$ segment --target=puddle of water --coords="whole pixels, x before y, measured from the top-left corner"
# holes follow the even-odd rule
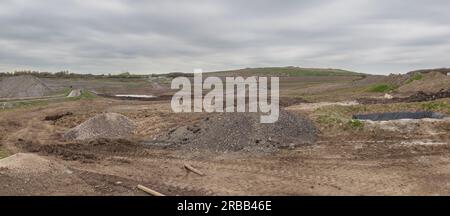
[[[139,98],[154,98],[157,96],[151,95],[144,95],[128,94],[118,94],[114,96],[119,97],[124,97]]]

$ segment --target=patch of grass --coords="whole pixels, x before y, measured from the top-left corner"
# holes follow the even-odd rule
[[[348,113],[342,109],[340,109],[341,107],[336,106],[339,110],[332,111],[330,110],[332,112],[325,111],[326,113],[321,114],[317,116],[316,120],[318,124],[326,128],[339,128],[339,130],[346,130],[344,131],[351,130],[351,131],[358,130],[362,130],[364,127],[364,122],[359,120],[356,120],[352,119],[352,115]]]
[[[96,98],[98,96],[93,93],[87,90],[83,90],[82,89],[81,94],[79,97],[67,98],[65,99],[68,100],[72,101],[77,100],[91,100]]]
[[[423,79],[423,75],[419,73],[415,73],[417,74],[414,74],[411,78],[406,81],[406,84],[412,83],[414,81]]]
[[[342,119],[340,117],[333,115],[325,114],[323,115],[319,115],[317,119],[317,120],[320,124],[329,125],[337,125],[342,124]]]
[[[351,119],[353,120],[348,121],[347,126],[352,129],[358,130],[362,130],[364,127],[364,122],[359,120]]]
[[[48,101],[44,100],[34,100],[32,101],[26,101],[12,102],[11,108],[12,107],[13,109],[22,108],[26,108],[39,106],[43,106],[48,105]]]
[[[450,104],[443,101],[440,101],[436,102],[429,102],[423,103],[421,104],[421,108],[427,111],[441,112],[445,112],[448,114],[450,114]]]
[[[7,108],[3,108],[2,104],[0,102],[0,112],[18,109],[23,109],[42,106],[46,106],[50,104],[50,103],[54,103],[71,101],[82,100],[92,100],[96,98],[98,96],[93,93],[89,91],[82,91],[80,97],[73,97],[69,98],[65,97],[54,98],[45,100],[33,100],[25,101],[27,100],[22,101],[8,102],[8,106],[3,106]]]
[[[67,96],[71,93],[72,89],[70,88],[65,88],[63,92],[61,93],[65,96]]]
[[[89,91],[85,90],[83,90],[80,96],[80,99],[94,99],[98,96],[93,93]]]
[[[9,152],[1,148],[0,149],[0,159],[4,158],[9,156],[11,154]]]
[[[388,84],[377,84],[379,85],[375,85],[368,88],[368,91],[371,92],[383,93],[392,91],[398,88],[399,87],[394,85]]]

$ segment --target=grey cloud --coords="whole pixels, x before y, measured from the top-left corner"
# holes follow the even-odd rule
[[[287,0],[283,1],[256,0],[242,1],[233,0],[211,1],[186,1],[103,0],[95,1],[71,0],[64,1],[50,0],[9,0],[0,2],[0,46],[0,71],[10,71],[18,69],[54,70],[70,69],[75,72],[92,73],[112,73],[127,70],[138,73],[160,73],[174,71],[190,71],[194,68],[202,68],[209,71],[243,67],[278,66],[334,67],[365,72],[378,73],[405,72],[416,68],[448,66],[450,26],[450,15],[446,11],[450,6],[450,2],[441,0],[429,1],[372,0],[304,1]]]

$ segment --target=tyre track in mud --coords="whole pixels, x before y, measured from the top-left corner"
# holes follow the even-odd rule
[[[374,177],[368,177],[361,179],[349,176],[341,175],[337,175],[319,166],[315,169],[321,169],[320,173],[313,169],[305,170],[301,167],[298,169],[292,169],[281,166],[275,170],[272,165],[266,164],[256,164],[248,165],[255,162],[250,160],[247,165],[229,164],[223,164],[228,162],[209,162],[195,160],[173,159],[164,159],[146,158],[144,163],[159,164],[164,164],[176,167],[181,167],[187,163],[205,172],[211,181],[191,180],[191,184],[208,191],[216,191],[220,194],[231,189],[232,194],[303,194],[314,193],[314,191],[326,191],[330,194],[354,194],[358,193],[379,194],[401,194],[409,191],[411,187],[415,187],[414,180],[405,182],[401,176],[390,176],[386,179]],[[227,179],[230,188],[222,187],[218,187],[215,181],[220,178]],[[177,186],[183,184],[178,181],[170,177],[164,177],[163,181]],[[371,174],[366,170],[358,170],[354,173],[356,177],[362,172],[366,177]],[[392,181],[405,183],[402,188],[392,182]],[[344,166],[340,168],[345,170],[349,166]],[[356,164],[351,164],[353,171]]]

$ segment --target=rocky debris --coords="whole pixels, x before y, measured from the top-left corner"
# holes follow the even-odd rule
[[[394,98],[391,94],[387,94],[387,92],[384,96],[385,99],[393,99]]]
[[[397,74],[390,74],[385,78],[383,83],[386,83],[395,86],[400,86],[404,84],[410,77],[409,75]]]
[[[391,141],[396,142],[408,142],[412,139],[431,139],[443,141],[449,143],[450,139],[450,135],[448,132],[448,128],[450,128],[450,118],[439,119],[429,118],[425,118],[423,119],[403,119],[384,121],[374,121],[368,120],[364,122],[365,131],[367,131],[376,139],[382,139]]]
[[[445,98],[450,98],[450,88],[446,90],[442,89],[440,91],[433,93],[428,93],[420,91],[408,97],[401,98],[399,97],[395,97],[391,99],[385,98],[381,99],[377,98],[363,98],[357,99],[358,102],[362,104],[387,104],[391,103],[412,102],[416,102],[431,101],[440,99]]]
[[[18,153],[13,155],[6,158],[0,160],[0,167],[4,169],[12,170],[16,172],[26,171],[32,173],[40,173],[47,172],[51,171],[56,168],[54,164],[50,161],[37,155],[33,154],[22,153]],[[62,166],[58,166],[58,168],[62,169]]]
[[[114,113],[105,113],[94,116],[83,123],[72,129],[66,132],[64,135],[65,138],[71,140],[83,140],[103,138],[120,138],[127,137],[133,134],[136,127],[135,123],[127,117],[120,114]]]
[[[35,154],[25,153],[19,153],[0,160],[0,186],[0,194],[5,195],[46,195],[50,194],[55,195],[74,195],[78,194],[91,195],[95,194],[93,189],[87,184],[64,165],[60,163]]]
[[[0,81],[0,98],[27,98],[42,97],[47,95],[52,91],[44,82],[37,78],[33,76],[29,75],[24,75],[22,76],[16,76],[4,78]]]
[[[438,92],[434,93],[427,93],[420,91],[417,93],[407,98],[408,102],[413,102],[430,101],[435,100],[443,98],[450,98],[450,88],[446,90],[442,89]]]
[[[191,151],[198,151],[207,150],[217,152],[235,152],[239,151],[256,152],[273,152],[281,148],[285,148],[294,147],[298,145],[311,144],[315,143],[317,131],[313,123],[308,119],[304,117],[281,109],[279,119],[276,123],[270,124],[260,124],[260,113],[224,113],[214,114],[194,124],[175,128],[164,134],[149,144],[162,146],[179,148]]]

